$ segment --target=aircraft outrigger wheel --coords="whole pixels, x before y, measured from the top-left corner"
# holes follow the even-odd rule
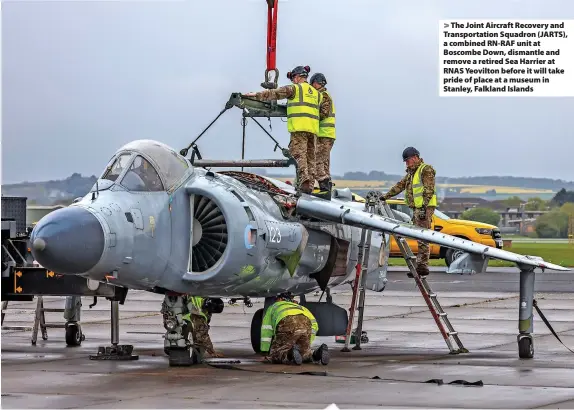
[[[140,356],[132,354],[133,350],[133,345],[119,345],[119,301],[111,301],[111,346],[102,346],[98,347],[98,353],[95,355],[90,355],[89,360],[119,360],[123,361],[128,360],[138,360]]]
[[[81,329],[81,325],[77,322],[69,321],[71,322],[66,322],[65,327],[65,339],[67,346],[80,346],[81,342],[85,340],[85,336]]]
[[[518,350],[520,358],[525,358],[529,359],[534,357],[534,347],[533,340],[532,336],[528,335],[518,335]]]

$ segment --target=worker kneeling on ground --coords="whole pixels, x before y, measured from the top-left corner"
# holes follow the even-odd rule
[[[318,329],[318,325],[316,319],[308,309],[296,303],[290,295],[282,294],[276,298],[275,302],[266,309],[261,328],[261,341],[260,348],[263,353],[269,352],[266,360],[276,364],[299,364],[312,362],[324,365],[328,364],[330,357],[327,344],[323,344],[314,351],[310,350]]]
[[[220,299],[206,298],[195,296],[188,296],[187,303],[188,313],[182,317],[190,324],[193,341],[194,346],[199,349],[201,358],[206,353],[213,357],[223,357],[222,353],[215,351],[209,335],[210,323],[212,313],[220,313],[223,309],[223,303]]]

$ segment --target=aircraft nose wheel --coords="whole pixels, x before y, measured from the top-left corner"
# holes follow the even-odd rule
[[[75,322],[67,322],[65,326],[65,339],[67,346],[80,346],[81,342],[85,340],[85,336],[82,331],[79,323]]]
[[[524,358],[528,359],[534,357],[534,349],[533,340],[530,335],[526,336],[519,335],[518,340],[518,345],[519,357],[524,359]]]

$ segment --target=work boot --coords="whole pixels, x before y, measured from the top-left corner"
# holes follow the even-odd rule
[[[296,365],[301,365],[302,363],[302,356],[297,345],[296,345],[292,347],[292,349],[288,352],[287,357],[287,359],[292,363]]]
[[[429,274],[430,273],[428,267],[417,267],[416,270],[418,275],[422,278],[427,277]],[[409,278],[413,278],[414,277],[412,273],[410,271],[406,274]]]
[[[322,181],[319,181],[319,188],[320,192],[316,195],[324,199],[331,200],[331,184],[329,179],[326,179]]]
[[[309,181],[305,181],[307,182],[302,183],[300,187],[301,192],[308,194],[311,194],[312,192],[312,188],[310,185]]]
[[[323,365],[327,365],[329,363],[330,359],[330,355],[327,344],[323,344],[313,352],[312,357],[313,361],[319,363]]]

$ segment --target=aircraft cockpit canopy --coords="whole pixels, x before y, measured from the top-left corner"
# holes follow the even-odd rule
[[[120,184],[125,188],[131,191],[163,191],[168,190],[179,183],[191,169],[187,160],[170,147],[157,141],[147,140],[137,140],[129,143],[120,148],[110,161],[103,174],[101,179],[115,182]]]

